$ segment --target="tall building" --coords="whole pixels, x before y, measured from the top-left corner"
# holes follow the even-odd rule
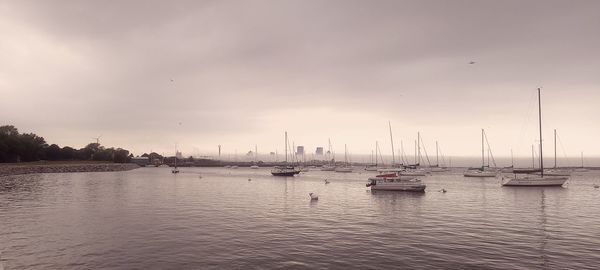
[[[296,156],[297,155],[304,155],[304,146],[297,146]]]
[[[318,156],[322,156],[324,154],[324,150],[323,147],[317,147],[316,150],[315,154]]]

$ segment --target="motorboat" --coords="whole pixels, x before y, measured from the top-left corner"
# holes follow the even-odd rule
[[[300,170],[293,166],[276,166],[271,170],[271,174],[274,176],[293,176],[300,173]]]
[[[414,177],[409,177],[400,175],[397,173],[389,173],[375,176],[368,179],[366,186],[371,188],[371,190],[403,191],[416,192],[424,192],[426,187],[426,186],[421,180]]]

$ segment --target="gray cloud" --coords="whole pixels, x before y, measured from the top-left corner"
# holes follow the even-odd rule
[[[347,141],[355,152],[370,152],[372,141],[386,136],[386,121],[391,119],[400,138],[410,141],[419,128],[432,139],[445,140],[448,154],[477,154],[478,127],[486,127],[501,135],[496,141],[499,149],[521,148],[524,155],[529,149],[515,144],[529,144],[535,137],[532,132],[521,132],[532,91],[539,86],[544,86],[545,123],[548,131],[555,126],[563,131],[573,152],[584,150],[600,155],[600,148],[590,144],[600,132],[591,115],[599,115],[598,102],[600,30],[599,3],[595,1],[177,1],[122,1],[109,3],[93,1],[13,1],[0,4],[0,92],[0,113],[3,119],[27,131],[34,131],[62,144],[82,145],[98,134],[105,134],[107,144],[117,144],[141,153],[150,149],[169,152],[176,141],[184,150],[214,151],[216,144],[225,144],[230,148],[243,150],[256,143],[267,149],[283,148],[278,143],[283,129],[293,130],[297,141],[310,146],[324,145],[327,137],[336,137],[337,147]]]

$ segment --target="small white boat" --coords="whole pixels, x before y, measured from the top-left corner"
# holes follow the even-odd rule
[[[302,172],[308,172],[311,170],[307,167],[301,167],[300,170]]]
[[[369,178],[369,182],[365,185],[371,188],[371,190],[403,191],[418,192],[425,192],[426,185],[420,180],[414,177],[409,177],[398,175],[398,173],[391,173],[389,174],[384,174]]]
[[[234,169],[238,169],[238,166],[236,165],[231,166],[230,168]]]
[[[525,176],[521,178],[516,177],[512,178],[503,179],[502,185],[505,186],[562,186],[568,179],[568,177],[562,176],[553,176],[543,177],[535,175],[528,175],[530,176]]]
[[[253,165],[249,167],[252,169],[257,169],[261,168],[257,165]]]
[[[495,171],[469,170],[464,173],[465,178],[466,177],[497,177],[499,172]]]
[[[309,193],[309,195],[311,199],[311,201],[318,200],[319,198],[317,194],[313,193]]]

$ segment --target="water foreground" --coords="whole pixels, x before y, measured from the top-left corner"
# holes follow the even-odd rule
[[[18,175],[0,178],[0,244],[1,260],[6,269],[352,269],[381,269],[398,268],[421,269],[475,268],[484,269],[594,269],[600,258],[600,211],[597,212],[600,190],[592,187],[600,178],[597,172],[574,176],[566,188],[520,188],[500,187],[499,179],[464,178],[457,172],[423,178],[428,187],[424,194],[388,192],[372,192],[365,188],[368,172],[346,174],[312,171],[297,177],[272,177],[267,169],[184,168],[179,175],[172,175],[169,168],[142,168],[123,172]],[[319,201],[310,201],[308,192],[319,193]],[[447,193],[436,192],[445,187]]]

